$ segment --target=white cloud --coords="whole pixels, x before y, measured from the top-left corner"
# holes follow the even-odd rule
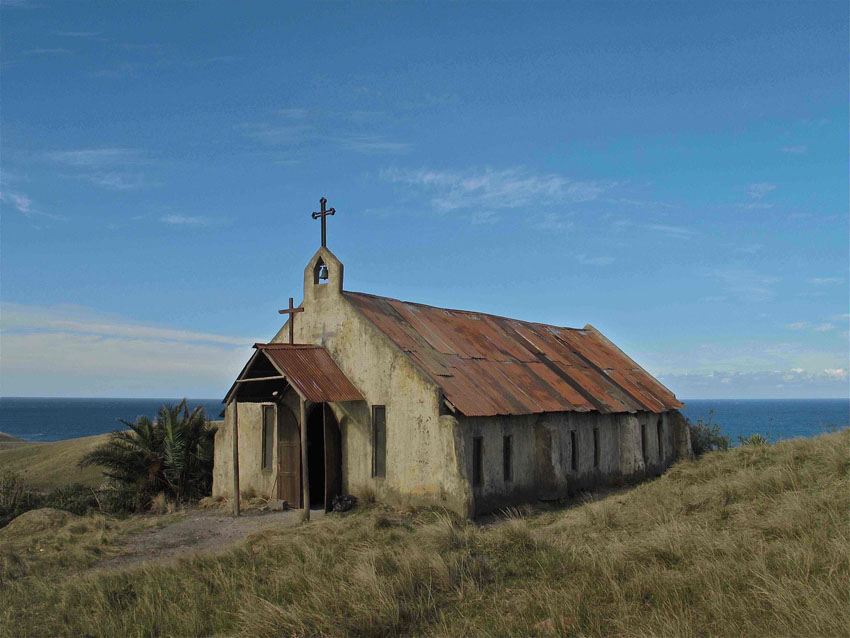
[[[761,200],[761,199],[771,192],[776,189],[776,185],[768,182],[762,182],[758,183],[754,183],[749,185],[747,189],[747,194],[753,199]]]
[[[390,141],[376,135],[349,135],[336,138],[331,138],[331,141],[336,142],[345,149],[359,152],[363,154],[403,154],[409,152],[412,148],[411,144],[403,142]]]
[[[12,205],[15,209],[26,217],[31,218],[42,218],[54,220],[64,220],[68,218],[63,216],[44,212],[35,207],[32,200],[24,194],[5,191],[0,192],[0,193],[0,202]]]
[[[580,253],[576,258],[578,262],[584,265],[610,265],[615,261],[615,257],[605,256],[588,256]]]
[[[793,330],[802,330],[808,328],[810,324],[804,321],[799,322],[795,322],[787,325],[786,328]]]
[[[725,292],[735,295],[740,301],[753,301],[758,302],[770,300],[775,296],[774,285],[779,282],[780,278],[755,272],[750,270],[734,268],[721,268],[710,271],[710,275],[720,282]]]
[[[55,162],[78,168],[99,168],[120,165],[138,165],[148,162],[143,153],[137,149],[127,148],[99,148],[97,149],[81,149],[65,151],[52,151],[45,154],[48,159]]]
[[[676,238],[683,239],[692,237],[697,233],[685,227],[655,224],[649,224],[645,226],[647,229],[663,233]]]
[[[70,177],[87,180],[96,185],[111,190],[129,190],[150,185],[143,175],[130,169],[152,163],[150,159],[138,149],[126,148],[96,148],[46,152],[44,156],[47,160],[64,166],[73,171]]]
[[[171,215],[165,215],[159,219],[164,223],[175,225],[202,226],[206,226],[215,225],[221,223],[221,220],[203,216]]]
[[[165,396],[185,395],[206,396],[223,393],[250,354],[250,346],[256,339],[172,328],[109,315],[74,306],[32,306],[5,302],[2,306],[2,382],[4,394],[31,395],[123,396],[132,395]]]
[[[789,154],[807,154],[809,148],[805,145],[796,145],[792,146],[787,146],[780,148],[781,152]]]
[[[818,332],[826,332],[831,331],[835,329],[835,325],[828,323],[822,323],[814,326],[814,330]]]
[[[838,380],[842,380],[848,378],[848,370],[841,368],[836,368],[834,369],[825,369],[823,372],[827,377]]]
[[[817,285],[823,285],[836,284],[843,283],[844,279],[839,277],[823,277],[819,278],[814,278],[807,280],[811,283]]]
[[[441,214],[457,210],[486,208],[495,210],[537,206],[544,200],[548,205],[591,201],[598,198],[600,194],[613,187],[614,183],[609,181],[579,181],[555,174],[536,174],[522,168],[495,169],[489,167],[478,170],[455,171],[384,169],[380,175],[385,180],[406,186],[429,195],[432,207]]]

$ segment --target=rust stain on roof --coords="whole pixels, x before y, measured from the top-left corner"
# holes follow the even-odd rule
[[[255,347],[268,357],[286,378],[289,383],[306,399],[315,403],[359,400],[363,400],[362,396],[339,368],[325,349],[320,346],[306,345],[272,344],[255,344]]]
[[[345,297],[427,374],[442,390],[447,400],[466,416],[513,415],[565,411],[612,413],[646,411],[657,413],[684,407],[671,392],[589,324],[583,330],[528,322],[481,313],[440,308],[361,293],[344,292]]]

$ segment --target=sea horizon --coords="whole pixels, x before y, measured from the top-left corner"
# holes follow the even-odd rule
[[[135,421],[140,416],[154,417],[162,405],[177,405],[183,398],[156,397],[152,398],[124,397],[48,397],[0,396],[0,432],[33,442],[49,442],[108,433],[125,427],[119,420]],[[722,432],[734,443],[740,438],[758,433],[772,440],[816,436],[838,428],[850,427],[850,398],[812,399],[786,398],[776,399],[681,399],[686,406],[681,412],[695,424],[698,420],[717,424]],[[219,398],[186,398],[189,408],[203,407],[209,420],[219,420],[224,406]]]

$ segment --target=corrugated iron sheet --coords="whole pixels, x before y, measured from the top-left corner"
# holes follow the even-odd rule
[[[527,322],[487,314],[446,309],[360,293],[344,292],[348,299],[440,386],[447,400],[466,416],[513,415],[565,411],[598,411],[604,413],[648,411],[657,413],[684,407],[673,394],[594,328],[574,329]]]
[[[256,344],[255,346],[271,359],[274,364],[302,396],[313,403],[362,400],[362,396],[339,368],[325,349],[321,346],[278,344]]]

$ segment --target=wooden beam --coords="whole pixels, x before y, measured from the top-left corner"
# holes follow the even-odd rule
[[[232,447],[233,451],[233,467],[234,489],[233,514],[237,517],[240,516],[240,494],[239,471],[238,425],[238,404],[235,400],[230,403],[233,407],[232,416],[233,427],[232,431],[233,441]]]
[[[300,422],[302,470],[302,494],[304,510],[303,516],[303,520],[310,521],[310,492],[308,467],[307,436],[306,401],[303,396],[300,396]]]
[[[270,376],[253,378],[239,379],[235,382],[237,383],[254,382],[259,381],[282,380],[286,378],[284,375],[276,375],[274,376]]]

